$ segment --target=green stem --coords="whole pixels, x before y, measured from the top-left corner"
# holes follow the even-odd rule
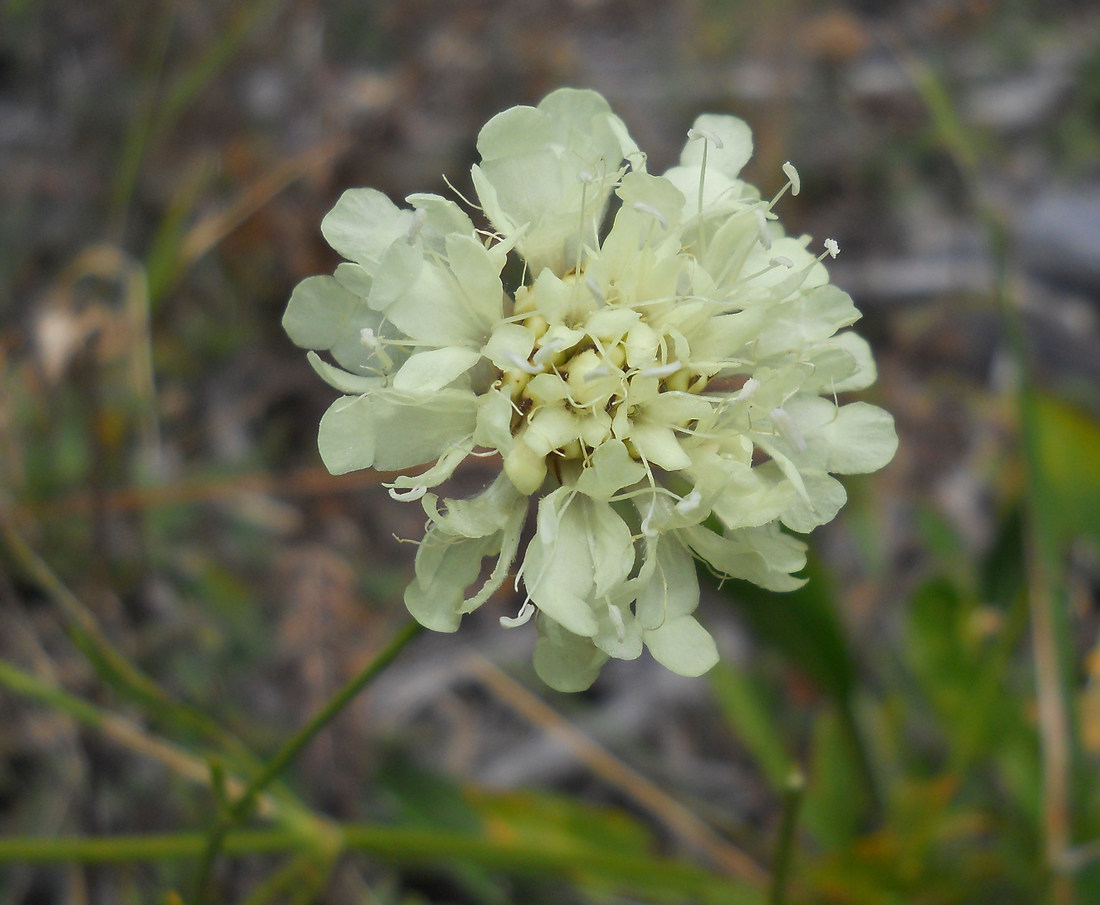
[[[208,842],[201,859],[198,873],[196,901],[203,903],[207,898],[212,866],[232,827],[248,816],[258,796],[297,756],[305,746],[393,661],[406,646],[423,628],[411,619],[375,658],[372,662],[343,687],[325,706],[282,747],[255,778],[227,812],[223,814],[209,834]]]
[[[776,846],[776,852],[773,862],[773,872],[769,905],[782,905],[786,900],[786,883],[794,851],[795,832],[799,813],[805,792],[805,779],[801,771],[796,770],[788,777],[784,792],[783,811]]]

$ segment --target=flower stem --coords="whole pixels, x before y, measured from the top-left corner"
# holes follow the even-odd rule
[[[786,900],[786,883],[794,851],[795,831],[805,789],[805,779],[801,771],[795,769],[787,778],[783,799],[783,809],[773,862],[771,888],[769,898],[769,905],[782,905]]]

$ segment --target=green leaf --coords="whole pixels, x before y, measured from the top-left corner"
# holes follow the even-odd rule
[[[1053,396],[1036,394],[1036,409],[1038,424],[1038,462],[1041,474],[1041,489],[1053,497],[1049,508],[1056,519],[1058,529],[1067,537],[1087,535],[1100,540],[1100,423],[1086,412]]]
[[[746,582],[730,582],[725,586],[727,597],[759,639],[775,648],[823,692],[838,702],[848,702],[852,694],[856,671],[844,630],[833,607],[831,584],[819,563],[811,557],[806,568],[807,582],[797,590],[785,593],[773,593]]]
[[[711,683],[724,716],[730,727],[760,765],[774,791],[783,792],[786,788],[793,764],[785,741],[779,728],[779,709],[760,683],[756,681],[745,671],[730,663],[722,662],[710,673]]]

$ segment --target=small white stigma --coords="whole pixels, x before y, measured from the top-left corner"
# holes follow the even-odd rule
[[[373,353],[377,358],[383,369],[387,370],[393,367],[393,360],[385,350],[380,340],[372,328],[365,327],[360,330],[360,338],[362,345]]]
[[[705,129],[692,128],[688,130],[687,137],[691,140],[696,140],[701,138],[713,143],[716,148],[720,150],[724,148],[724,144],[721,138],[713,132]]]
[[[642,520],[640,528],[642,533],[645,537],[652,538],[658,536],[658,531],[652,527],[652,521],[655,515],[655,504],[651,503],[648,511],[646,515]]]
[[[643,201],[636,201],[633,205],[634,210],[652,217],[658,221],[664,230],[667,230],[669,226],[667,218],[655,207]]]
[[[531,360],[538,369],[528,373],[537,373],[544,370],[546,362],[560,351],[565,348],[566,344],[564,340],[559,338],[550,341],[536,351]]]
[[[525,601],[518,613],[515,617],[503,616],[499,617],[499,621],[502,627],[507,628],[513,628],[521,626],[529,622],[535,611],[534,603],[528,597]]]
[[[608,604],[608,612],[610,619],[614,626],[617,637],[620,643],[624,641],[626,636],[625,622],[622,613],[616,605]]]
[[[794,165],[789,160],[782,165],[782,170],[790,182],[792,196],[797,196],[800,191],[800,177]]]
[[[600,304],[601,306],[606,304],[606,297],[593,277],[590,275],[585,277],[585,285]]]
[[[807,448],[806,441],[797,425],[788,413],[780,407],[771,410],[770,417],[775,428],[780,437],[784,440],[797,452],[804,452]]]
[[[782,266],[788,269],[793,269],[794,263],[792,259],[786,256],[780,255],[773,257],[769,260],[769,264],[773,266]]]
[[[426,495],[428,487],[420,484],[404,490],[394,487],[390,487],[388,491],[389,495],[395,500],[405,502],[410,502],[418,500]]]
[[[545,369],[541,363],[536,365],[522,358],[514,352],[509,351],[505,351],[502,356],[519,370],[525,373],[533,375],[543,372]]]
[[[701,494],[697,489],[693,489],[688,495],[675,504],[675,509],[682,514],[688,514],[697,510],[700,506],[702,498]]]
[[[578,171],[578,179],[587,185],[592,184],[596,178],[594,174],[587,170]]]
[[[606,365],[601,365],[589,371],[584,375],[583,380],[588,382],[605,377],[611,376],[611,369]]]
[[[657,378],[659,379],[670,376],[680,370],[683,366],[679,359],[666,364],[654,366],[642,369],[638,371],[636,376],[643,378]]]
[[[739,390],[731,397],[731,401],[736,402],[746,401],[752,398],[761,385],[760,381],[755,378],[748,378]]]
[[[410,244],[418,236],[426,221],[427,217],[426,209],[420,208],[414,211],[412,219],[407,232],[407,238]]]
[[[827,238],[823,243],[826,250],[830,257],[834,259],[840,254],[840,248],[838,243],[835,239]]]
[[[763,247],[767,250],[771,248],[772,242],[771,236],[768,228],[766,215],[761,207],[754,207],[753,211],[756,216],[760,241]]]

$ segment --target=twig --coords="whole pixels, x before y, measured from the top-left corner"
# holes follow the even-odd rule
[[[682,839],[704,853],[731,876],[738,877],[762,889],[767,882],[767,874],[754,860],[727,840],[671,796],[586,736],[555,711],[521,686],[479,654],[470,653],[469,668],[490,690],[527,720],[551,732],[567,743],[592,771],[610,784],[628,794],[635,802],[655,816]]]

